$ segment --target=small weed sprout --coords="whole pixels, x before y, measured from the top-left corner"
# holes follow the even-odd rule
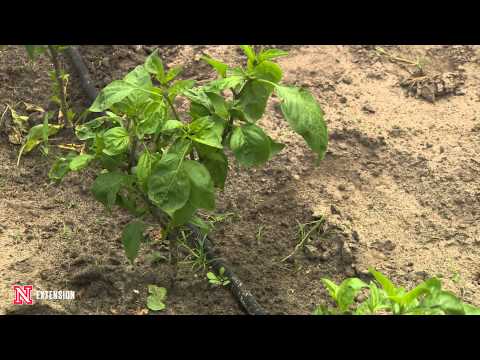
[[[320,230],[325,223],[325,218],[321,216],[321,218],[312,222],[307,223],[303,224],[297,221],[298,226],[298,230],[299,242],[296,246],[292,253],[280,260],[280,262],[284,262],[292,257],[305,246],[314,232]]]
[[[208,279],[210,284],[217,286],[226,286],[230,284],[230,281],[227,276],[224,275],[225,271],[225,268],[221,267],[217,276],[214,272],[209,272],[207,273],[207,277]]]

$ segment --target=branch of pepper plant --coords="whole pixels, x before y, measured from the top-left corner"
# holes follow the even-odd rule
[[[60,65],[58,59],[58,53],[56,49],[53,45],[48,45],[51,60],[54,66],[57,83],[59,87],[59,94],[61,105],[61,111],[64,117],[64,125],[70,124],[70,120],[69,118],[67,105],[65,97],[64,88],[64,82],[62,77]]]

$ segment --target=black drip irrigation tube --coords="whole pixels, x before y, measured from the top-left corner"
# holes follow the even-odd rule
[[[197,244],[203,241],[203,245],[207,255],[208,259],[214,270],[218,273],[223,266],[225,270],[224,274],[230,279],[230,289],[233,295],[249,315],[267,315],[267,313],[260,305],[245,285],[225,262],[215,254],[214,247],[211,240],[200,231],[196,226],[188,225],[189,230],[192,232],[194,240]],[[66,52],[76,72],[80,79],[81,85],[90,102],[94,102],[97,97],[99,92],[94,85],[87,67],[77,47],[71,46],[67,48]],[[161,214],[155,213],[154,215],[159,222],[162,218]]]

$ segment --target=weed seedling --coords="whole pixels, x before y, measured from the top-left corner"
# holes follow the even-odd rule
[[[217,286],[226,286],[230,284],[230,280],[224,275],[225,269],[221,267],[217,276],[214,272],[209,272],[207,273],[207,277],[208,279],[210,284]]]
[[[63,239],[70,240],[72,238],[73,234],[73,233],[69,226],[64,223],[63,222],[63,226],[62,235],[61,235]]]
[[[258,245],[262,242],[263,238],[263,231],[265,227],[266,226],[262,225],[258,228],[256,235],[255,236],[257,245]]]
[[[300,241],[296,246],[293,252],[281,260],[282,263],[286,261],[293,256],[299,251],[304,248],[310,237],[315,231],[320,230],[320,227],[325,223],[325,219],[322,217],[321,219],[311,222],[303,224],[297,221],[298,227],[298,233]]]
[[[210,262],[208,259],[207,254],[205,250],[205,244],[206,236],[196,243],[194,247],[190,247],[188,244],[188,240],[183,230],[179,239],[179,246],[187,251],[188,253],[183,263],[191,265],[192,271],[197,272],[205,272],[208,267]]]
[[[149,285],[148,288],[149,295],[147,298],[147,308],[153,311],[160,311],[165,310],[166,306],[164,302],[166,298],[167,292],[166,288],[155,286],[157,285]]]

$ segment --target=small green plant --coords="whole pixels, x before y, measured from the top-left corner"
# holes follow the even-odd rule
[[[265,228],[265,226],[264,225],[260,225],[256,233],[255,237],[257,245],[261,243],[264,237],[264,233],[263,232]]]
[[[280,260],[280,262],[284,262],[295,255],[299,250],[303,249],[309,240],[311,236],[315,231],[319,231],[325,223],[325,219],[323,217],[319,219],[312,222],[307,223],[303,224],[297,221],[298,226],[298,230],[299,242],[296,246],[292,253]]]
[[[197,272],[205,272],[208,267],[210,262],[207,255],[205,248],[206,235],[193,246],[193,247],[188,245],[188,240],[185,231],[181,230],[181,235],[178,240],[180,248],[182,248],[186,250],[188,254],[183,262],[191,265],[192,271]]]
[[[165,309],[166,308],[165,301],[167,293],[167,291],[165,288],[156,286],[157,285],[150,285],[149,284],[148,289],[149,294],[147,298],[147,308],[153,311],[161,311]]]
[[[374,276],[376,282],[372,281],[369,285],[357,278],[348,278],[338,285],[327,279],[321,280],[336,304],[336,308],[329,308],[322,304],[314,310],[314,315],[370,315],[381,314],[404,315],[480,315],[480,309],[464,303],[452,293],[441,289],[441,281],[435,278],[427,280],[408,292],[403,287],[397,287],[384,275],[370,268],[369,272]],[[368,289],[369,294],[367,299],[359,304],[354,304],[355,297],[364,289]]]
[[[225,271],[226,270],[222,267],[221,267],[217,276],[214,272],[209,272],[207,273],[207,277],[208,279],[210,284],[218,286],[226,286],[230,284],[230,280],[224,275]]]
[[[273,140],[259,125],[270,97],[275,95],[282,101],[281,108],[286,119],[294,131],[300,134],[317,156],[318,162],[324,158],[328,143],[327,129],[320,106],[309,91],[280,84],[283,74],[275,59],[288,54],[284,51],[271,49],[256,53],[251,46],[243,44],[242,48],[247,58],[247,67],[231,67],[207,56],[202,57],[219,74],[217,79],[199,87],[194,80],[177,80],[182,68],[166,69],[156,51],[122,79],[113,81],[102,90],[89,110],[100,116],[75,128],[77,137],[87,145],[86,151],[77,156],[69,155],[58,159],[50,172],[50,178],[60,181],[69,171],[79,171],[93,164],[99,165],[99,172],[92,189],[93,195],[109,209],[119,205],[131,212],[137,218],[125,228],[122,238],[128,258],[133,262],[142,243],[145,216],[152,214],[166,222],[165,234],[169,242],[171,265],[177,267],[178,237],[180,228],[189,223],[194,224],[206,231],[211,228],[196,215],[197,210],[215,211],[215,189],[224,189],[229,167],[228,152],[244,167],[260,167],[284,149],[284,145]],[[189,103],[188,112],[182,112],[175,106],[180,97]]]
[[[68,240],[72,238],[73,234],[72,230],[67,224],[63,223],[62,238]]]
[[[375,49],[376,53],[380,55],[385,56],[391,60],[413,66],[416,68],[418,76],[424,76],[425,74],[424,68],[428,63],[428,59],[417,56],[416,60],[415,61],[398,56],[393,55],[382,47],[376,47]]]

